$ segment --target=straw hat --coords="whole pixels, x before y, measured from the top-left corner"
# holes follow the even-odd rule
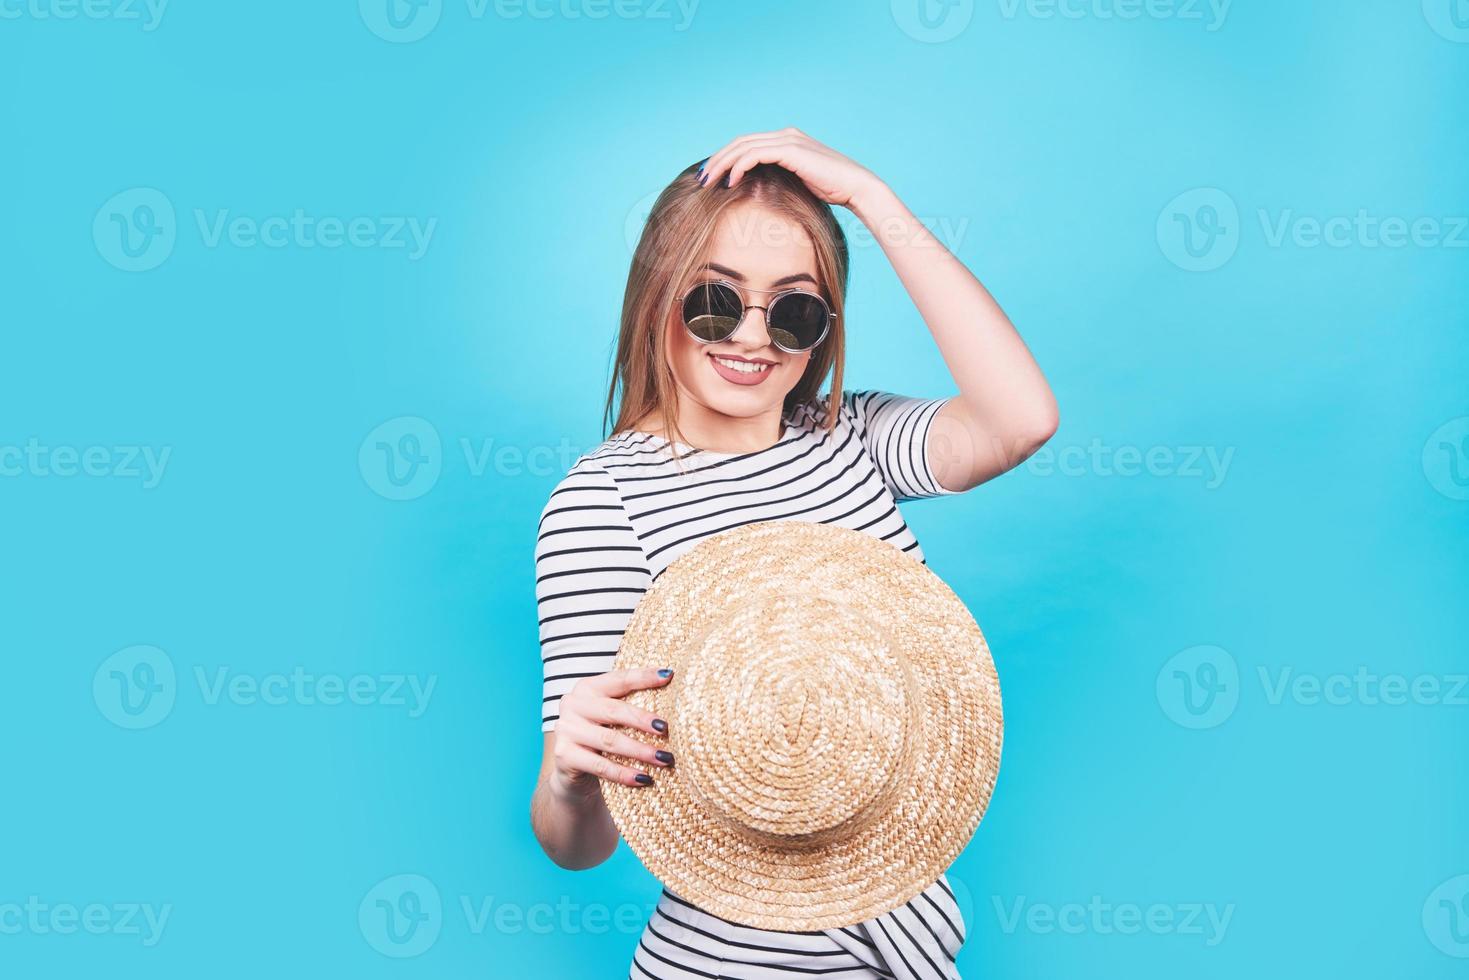
[[[827,525],[783,521],[751,524],[712,536],[669,565],[638,604],[621,642],[616,668],[673,667],[673,679],[660,688],[635,692],[625,700],[668,721],[667,746],[677,761],[667,769],[615,756],[615,760],[654,775],[651,787],[603,783],[605,801],[622,835],[647,868],[674,893],[725,919],[759,928],[804,932],[849,925],[896,909],[938,879],[971,839],[988,804],[998,772],[1003,726],[998,676],[980,629],[957,596],[928,568],[888,543],[864,533]],[[635,739],[662,744],[664,738],[626,729]]]

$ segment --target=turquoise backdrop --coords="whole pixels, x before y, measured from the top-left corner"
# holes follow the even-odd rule
[[[919,0],[781,3],[740,0],[260,0],[0,0],[0,609],[1,613],[0,977],[622,977],[657,886],[628,851],[586,873],[557,870],[536,847],[526,813],[542,740],[532,549],[539,508],[578,452],[594,445],[629,251],[653,192],[738,133],[796,125],[878,172],[1002,300],[1058,391],[1063,425],[1046,451],[1013,473],[962,497],[904,505],[931,563],[971,606],[994,648],[1007,702],[1005,761],[991,812],[952,873],[971,931],[959,964],[967,978],[1462,977],[1469,962],[1469,601],[1469,1]],[[940,357],[879,249],[854,231],[848,385],[937,397],[953,391]]]

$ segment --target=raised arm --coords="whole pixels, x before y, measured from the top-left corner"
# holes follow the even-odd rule
[[[947,491],[964,491],[1019,464],[1052,436],[1058,424],[1058,408],[1049,384],[1010,320],[978,279],[922,225],[891,189],[873,173],[793,128],[738,137],[708,159],[706,187],[718,186],[726,174],[731,187],[752,167],[767,162],[794,172],[822,201],[848,207],[876,237],[934,338],[959,392],[941,408],[930,429],[926,451],[931,467]]]
[[[1038,364],[998,303],[962,262],[931,234],[887,186],[874,178],[851,203],[852,211],[873,231],[935,340],[959,392],[940,409],[929,434],[927,451],[931,466],[947,490],[967,490],[1022,463],[1054,434],[1059,419],[1056,400]]]

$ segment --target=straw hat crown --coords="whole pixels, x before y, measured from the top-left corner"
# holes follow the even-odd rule
[[[649,788],[603,785],[609,811],[634,852],[673,892],[724,918],[760,928],[803,931],[846,925],[892,910],[933,882],[968,843],[987,805],[997,775],[1003,728],[998,680],[982,633],[957,596],[921,563],[876,537],[828,525],[783,521],[752,524],[712,536],[669,565],[637,607],[622,640],[616,667],[673,666],[670,684],[630,695],[628,701],[667,720],[675,766],[665,769],[619,758],[655,776]],[[657,737],[628,729],[635,739],[663,742]]]

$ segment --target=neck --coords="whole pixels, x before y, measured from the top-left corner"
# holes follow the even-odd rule
[[[741,417],[725,415],[687,398],[680,398],[678,421],[683,442],[696,448],[712,452],[729,453],[754,452],[769,448],[779,442],[783,434],[782,409],[778,407],[755,416]],[[640,430],[663,433],[662,418],[651,416],[637,426]]]

